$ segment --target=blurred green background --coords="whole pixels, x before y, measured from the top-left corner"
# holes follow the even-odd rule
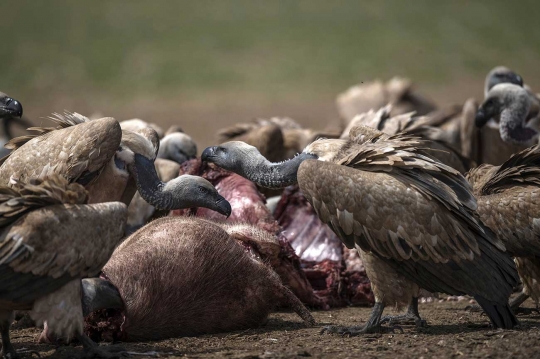
[[[21,101],[28,116],[36,122],[51,112],[66,109],[89,115],[96,111],[120,120],[137,117],[163,124],[179,123],[203,145],[212,143],[214,131],[220,127],[260,116],[289,115],[310,126],[321,127],[338,116],[333,105],[335,95],[353,84],[378,78],[386,80],[395,75],[411,77],[421,92],[441,104],[461,103],[469,96],[481,97],[484,76],[494,65],[506,65],[516,70],[535,90],[540,91],[540,32],[538,24],[538,0],[418,1],[239,0],[145,1],[3,0],[0,4],[3,44],[0,48],[0,89]]]

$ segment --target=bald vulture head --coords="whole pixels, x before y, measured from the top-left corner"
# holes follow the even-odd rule
[[[0,93],[0,119],[3,123],[4,132],[7,139],[11,139],[13,137],[10,129],[10,125],[14,119],[22,120],[23,110],[22,106],[20,102],[12,98],[1,92]],[[28,125],[24,120],[21,125]],[[4,155],[8,153],[2,154]]]
[[[166,183],[161,181],[156,171],[154,163],[158,146],[157,134],[152,128],[146,128],[138,129],[139,133],[123,130],[121,145],[115,157],[115,165],[119,171],[125,171],[134,178],[139,193],[144,200],[158,209],[167,210],[197,207],[203,207],[211,209],[227,216],[231,215],[231,206],[208,181],[200,177],[187,175],[180,176]]]
[[[180,164],[196,157],[197,153],[197,146],[190,136],[181,132],[173,132],[161,139],[157,157],[174,161]]]
[[[283,188],[289,185],[297,183],[297,172],[300,165],[304,160],[311,159],[318,159],[319,157],[315,154],[305,150],[293,158],[282,162],[272,163],[262,156],[258,149],[241,141],[230,141],[217,146],[209,147],[204,150],[201,157],[203,161],[211,162],[225,169],[236,173],[266,188]]]
[[[534,121],[528,123],[527,121],[532,99],[524,88],[514,84],[503,83],[494,86],[488,93],[486,98],[477,111],[475,121],[477,127],[482,127],[491,119],[497,123],[499,128],[500,134],[503,141],[510,143],[528,145],[537,139],[538,133],[537,128],[533,128]]]
[[[21,103],[5,94],[0,92],[0,119],[4,120],[14,118],[18,118],[22,117],[23,109]]]
[[[504,66],[497,66],[490,71],[486,77],[485,81],[484,94],[486,98],[490,90],[496,85],[503,83],[507,83],[514,84],[518,86],[523,87],[523,81],[522,77],[510,69]]]

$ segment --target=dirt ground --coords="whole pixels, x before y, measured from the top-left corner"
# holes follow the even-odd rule
[[[404,333],[384,334],[373,334],[350,338],[326,334],[319,334],[322,326],[332,324],[357,325],[362,324],[368,317],[370,309],[353,307],[328,311],[318,311],[313,313],[318,323],[316,327],[306,328],[294,313],[276,313],[271,315],[267,324],[259,328],[229,333],[196,337],[171,339],[156,342],[136,343],[119,343],[127,350],[146,354],[136,358],[158,357],[181,358],[228,358],[232,359],[283,358],[365,358],[528,358],[540,358],[540,315],[536,313],[519,316],[521,327],[515,330],[495,331],[488,327],[488,319],[482,315],[464,311],[467,302],[437,302],[420,304],[420,312],[428,322],[428,327],[417,329],[413,326],[403,326]],[[12,330],[11,335],[16,348],[25,348],[38,351],[42,358],[62,358],[79,357],[82,353],[82,347],[73,345],[58,347],[35,344],[40,331],[34,329]],[[527,302],[525,307],[533,307],[533,302]],[[391,314],[391,309],[385,312]]]

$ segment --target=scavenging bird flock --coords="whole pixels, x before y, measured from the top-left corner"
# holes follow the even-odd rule
[[[65,111],[47,116],[52,126],[29,127],[26,135],[14,138],[10,129],[13,124],[24,124],[22,103],[0,92],[0,117],[4,125],[4,156],[0,161],[0,306],[1,356],[12,359],[35,353],[11,342],[12,323],[40,328],[39,345],[82,345],[81,356],[106,358],[145,355],[122,348],[122,343],[248,330],[265,324],[271,312],[283,307],[295,311],[299,327],[317,327],[317,336],[362,336],[380,333],[400,333],[431,326],[422,313],[421,298],[460,296],[474,303],[455,310],[466,316],[475,311],[484,312],[485,331],[520,329],[520,316],[533,313],[522,305],[530,297],[537,305],[540,298],[540,99],[514,70],[500,66],[487,73],[483,99],[464,99],[462,106],[439,108],[413,90],[410,81],[400,78],[357,85],[338,95],[336,102],[342,121],[341,131],[304,128],[291,118],[262,118],[217,131],[218,143],[199,152],[195,141],[178,124],[166,130],[140,119],[124,120]],[[318,323],[311,312],[352,305],[372,305],[371,314],[352,327],[336,321]],[[390,307],[398,310],[393,316],[384,311]]]

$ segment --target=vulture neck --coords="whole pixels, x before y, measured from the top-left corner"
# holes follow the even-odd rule
[[[154,161],[149,159],[142,155],[136,153],[134,156],[134,163],[129,165],[130,174],[134,177],[138,192],[145,201],[157,208],[163,210],[169,210],[187,208],[191,206],[192,201],[175,192],[174,188],[169,187],[159,178],[154,165]]]
[[[528,144],[538,133],[535,129],[525,126],[525,122],[529,111],[530,105],[528,101],[515,101],[501,112],[499,125],[501,138],[506,142],[518,144]]]
[[[297,183],[297,174],[300,164],[304,161],[310,159],[318,159],[316,155],[305,153],[301,153],[291,159],[277,163],[273,163],[269,161],[260,154],[257,156],[244,163],[239,174],[263,187],[270,188],[282,188]]]

